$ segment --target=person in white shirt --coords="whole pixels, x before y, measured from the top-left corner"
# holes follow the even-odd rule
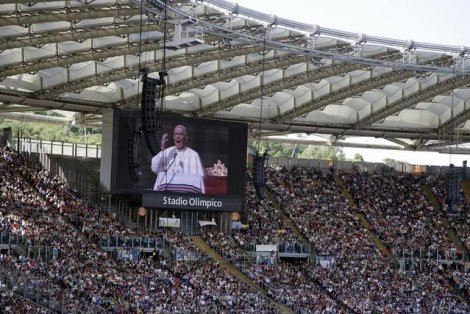
[[[174,129],[173,136],[174,146],[166,148],[168,140],[168,134],[164,133],[161,140],[161,151],[152,158],[151,169],[157,176],[153,190],[158,191],[185,192],[192,193],[205,193],[204,181],[203,181],[205,173],[199,154],[194,150],[187,146],[188,136],[186,127],[182,125],[177,125]]]

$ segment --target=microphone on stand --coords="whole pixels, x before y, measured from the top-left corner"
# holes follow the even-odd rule
[[[176,160],[177,155],[177,151],[174,151],[173,154],[173,158],[169,165],[165,168],[165,171],[166,173],[171,166]]]
[[[165,169],[165,177],[163,182],[165,183],[165,191],[167,191],[169,182],[171,182],[172,179],[168,180],[170,181],[167,180],[168,170],[173,164],[176,160],[177,155],[177,151],[175,150],[173,153],[173,159],[170,163]]]

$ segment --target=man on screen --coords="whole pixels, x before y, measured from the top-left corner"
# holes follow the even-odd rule
[[[185,192],[192,193],[205,193],[204,180],[204,169],[199,154],[195,151],[187,146],[188,136],[186,127],[182,125],[177,125],[174,129],[173,136],[174,146],[166,148],[168,137],[167,133],[163,134],[160,145],[161,151],[152,158],[151,168],[154,173],[158,175],[153,189],[157,191]]]

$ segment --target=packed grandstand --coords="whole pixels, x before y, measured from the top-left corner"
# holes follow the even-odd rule
[[[347,313],[470,313],[470,229],[468,168],[455,177],[448,168],[406,167],[354,162],[343,168],[325,161],[274,158],[251,167],[247,147],[248,138],[286,143],[438,152],[470,153],[462,144],[470,142],[469,104],[470,98],[470,48],[394,39],[332,29],[259,12],[224,0],[139,1],[133,0],[66,1],[4,0],[0,6],[0,118],[55,123],[67,127],[100,128],[103,150],[97,146],[93,158],[86,154],[77,159],[77,144],[55,150],[52,141],[47,152],[41,138],[21,143],[10,127],[1,129],[0,146],[0,313],[315,313],[324,314]],[[198,194],[193,208],[148,206],[111,190],[111,176],[117,174],[140,197],[153,187],[153,177],[145,173],[144,159],[162,148],[157,141],[165,115],[188,123],[193,144],[205,159],[210,192]],[[102,162],[100,169],[85,167],[87,160]],[[358,142],[356,137],[380,139],[385,142]],[[175,156],[166,166],[180,167]],[[91,177],[110,179],[88,184]],[[151,202],[165,194],[155,192]],[[126,114],[111,120],[114,113]]]
[[[266,199],[258,200],[248,174],[246,189],[246,211],[240,218],[247,227],[224,234],[217,227],[203,226],[196,236],[189,237],[173,228],[153,229],[124,225],[113,210],[102,209],[83,198],[61,178],[49,175],[34,155],[17,152],[8,147],[1,147],[1,240],[1,307],[8,313],[259,313],[469,313],[470,279],[467,256],[470,236],[464,189],[458,213],[450,213],[445,205],[446,176],[399,172],[382,164],[373,171],[322,169],[270,165],[266,174]],[[308,258],[294,258],[274,252],[265,259],[253,259],[248,248],[249,243],[282,246],[285,252],[297,252],[308,245],[312,248]],[[138,253],[125,258],[105,249],[110,246],[117,248],[132,248]],[[177,258],[174,250],[181,250],[187,258]],[[102,239],[120,239],[111,244]],[[198,244],[197,238],[207,244],[207,248]],[[146,255],[144,248],[152,248]]]

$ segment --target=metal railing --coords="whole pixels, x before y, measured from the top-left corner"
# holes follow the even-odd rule
[[[165,239],[158,237],[137,237],[119,236],[101,236],[99,240],[99,244],[102,249],[106,251],[114,251],[118,249],[129,248],[134,248],[146,252],[151,252],[155,249],[163,249],[165,244]]]
[[[72,156],[76,157],[99,158],[101,157],[101,146],[99,145],[79,143],[71,143],[59,141],[51,141],[39,139],[23,138],[13,139],[12,146],[16,148],[19,152],[38,153],[45,153],[55,155]]]
[[[3,249],[14,248],[14,246],[16,246],[22,237],[18,235],[13,234],[10,232],[5,230],[0,232],[0,248]]]
[[[54,289],[46,288],[49,286],[45,280],[30,277],[25,273],[17,272],[9,270],[0,269],[0,289],[15,296],[16,297],[26,299],[24,302],[31,302],[39,307],[45,307],[49,312],[58,313],[65,313],[64,304],[64,292],[58,288]]]
[[[462,270],[466,268],[469,261],[468,251],[461,252],[451,249],[447,250],[426,248],[412,249],[398,248],[400,249],[392,249],[392,253],[396,258],[399,264],[400,270],[417,270],[421,271],[425,270],[429,270],[429,265],[434,264],[452,266],[456,268],[461,268]]]
[[[277,253],[281,256],[303,256],[308,257],[312,251],[312,245],[306,246],[300,242],[280,242],[276,243],[249,243],[245,244],[244,249],[249,252],[256,252],[256,245],[277,245]]]
[[[99,244],[102,249],[109,252],[113,252],[125,249],[128,250],[136,250],[138,253],[143,252],[149,253],[155,250],[162,252],[167,252],[170,258],[177,260],[189,260],[194,261],[200,259],[200,255],[196,252],[173,246],[171,243],[164,238],[160,237],[152,237],[138,236],[134,237],[113,235],[114,236],[101,236],[99,240]]]
[[[40,260],[46,262],[46,263],[52,260],[55,260],[59,258],[59,248],[52,246],[34,245],[32,241],[25,237],[20,235],[18,235],[6,230],[0,231],[0,249],[10,249],[15,250],[18,254],[26,257],[33,260]]]

